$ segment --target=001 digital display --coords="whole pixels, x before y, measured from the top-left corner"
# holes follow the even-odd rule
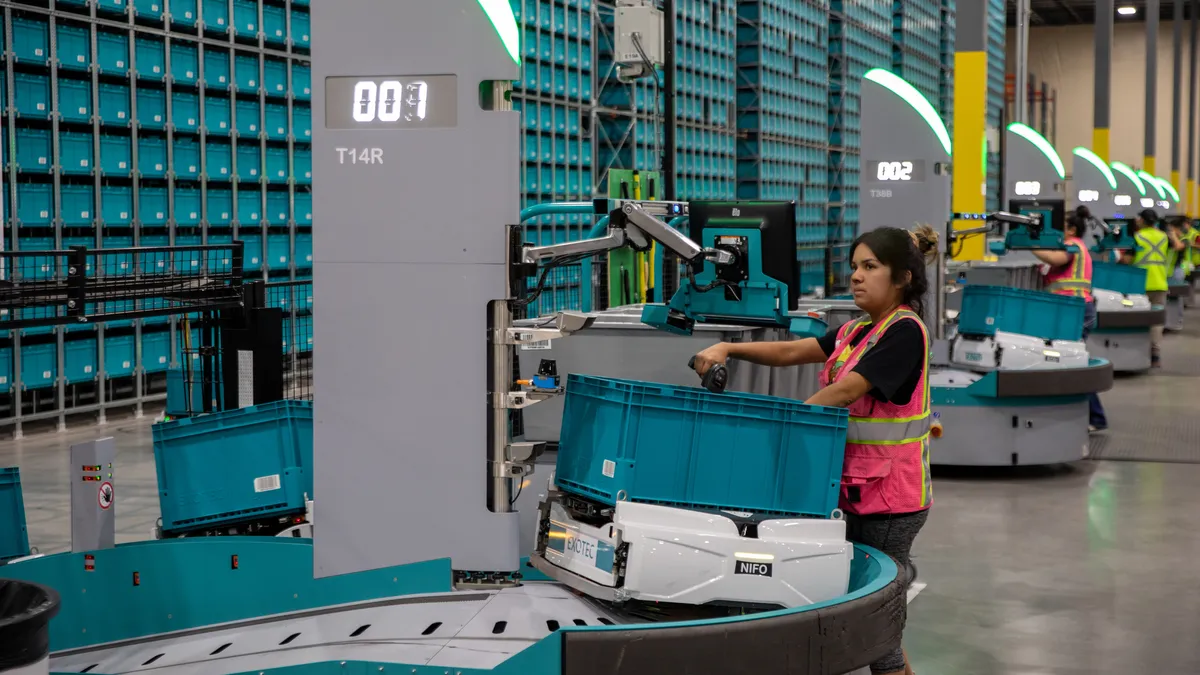
[[[457,77],[453,75],[433,75],[429,76],[344,77],[328,77],[325,81],[325,127],[331,129],[417,129],[448,128],[457,126]]]
[[[925,181],[925,163],[921,160],[873,161],[867,163],[866,171],[869,178],[875,181],[892,183],[897,182],[909,182],[916,183]]]

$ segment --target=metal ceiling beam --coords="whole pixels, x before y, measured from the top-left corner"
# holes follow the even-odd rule
[[[1055,3],[1069,14],[1073,19],[1075,21],[1079,23],[1084,23],[1082,18],[1071,5],[1063,0],[1055,0]]]

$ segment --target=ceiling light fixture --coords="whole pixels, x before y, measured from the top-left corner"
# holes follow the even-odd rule
[[[1117,14],[1124,16],[1130,16],[1135,15],[1137,11],[1135,7],[1131,6],[1122,6],[1117,9]]]

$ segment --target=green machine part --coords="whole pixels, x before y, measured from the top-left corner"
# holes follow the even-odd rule
[[[611,251],[608,255],[608,294],[610,307],[642,303],[650,301],[661,302],[660,293],[655,292],[654,249],[640,253],[627,248]],[[660,200],[662,196],[662,185],[660,172],[614,169],[608,172],[608,197],[614,199]]]

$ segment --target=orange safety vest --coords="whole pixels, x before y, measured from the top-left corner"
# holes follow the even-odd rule
[[[1092,260],[1083,241],[1078,238],[1066,238],[1063,243],[1076,245],[1077,249],[1070,264],[1061,267],[1053,268],[1044,276],[1047,291],[1056,294],[1074,297],[1081,297],[1088,301],[1092,301]]]
[[[914,321],[920,326],[926,345],[921,375],[910,401],[902,405],[879,401],[868,394],[849,406],[849,419],[839,507],[844,511],[861,515],[914,512],[928,509],[932,504],[932,489],[929,466],[929,442],[931,417],[928,375],[930,342],[928,332],[918,315],[903,305],[875,326],[871,326],[869,317],[847,323],[839,331],[835,348],[820,375],[820,385],[825,387],[845,377],[891,326],[901,321]],[[857,346],[850,346],[854,338],[863,329],[870,331]]]

